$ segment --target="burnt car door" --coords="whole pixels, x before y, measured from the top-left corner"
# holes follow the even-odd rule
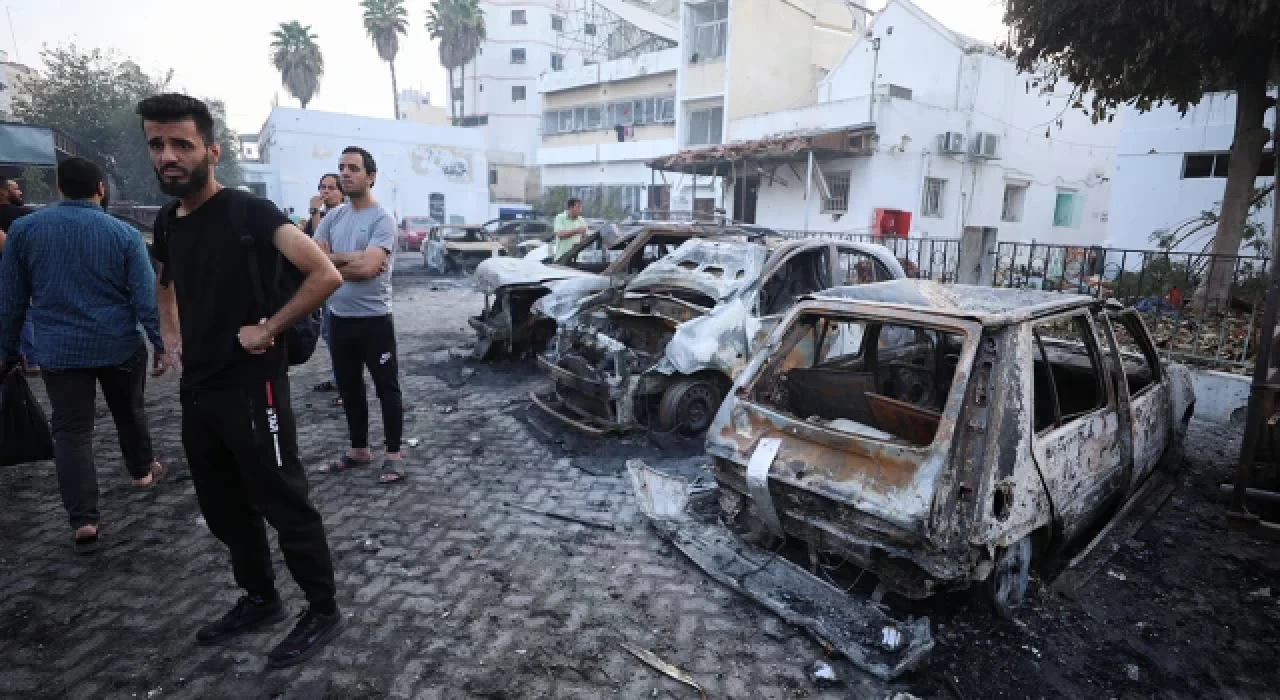
[[[781,320],[786,312],[802,297],[832,287],[834,278],[833,247],[828,245],[802,247],[790,250],[780,260],[770,260],[766,265],[762,280],[759,284],[754,310],[759,326],[750,341],[749,348],[752,352],[765,340]],[[808,345],[806,351],[812,353],[812,346]]]
[[[1120,355],[1119,359],[1124,379],[1119,389],[1128,397],[1132,438],[1132,474],[1125,488],[1133,489],[1157,466],[1173,436],[1172,385],[1168,374],[1164,372],[1149,334],[1140,316],[1132,308],[1121,311],[1109,311],[1099,314],[1099,322],[1109,324]]]
[[[1025,324],[1022,331],[1029,336],[1031,365],[1023,369],[1030,375],[1031,403],[1030,418],[1033,424],[1032,456],[1042,475],[1065,538],[1075,535],[1116,494],[1128,451],[1128,435],[1122,434],[1120,409],[1111,376],[1108,353],[1104,355],[1087,308]]]

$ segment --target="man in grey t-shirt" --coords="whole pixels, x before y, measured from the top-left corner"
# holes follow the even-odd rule
[[[377,166],[372,156],[362,148],[347,147],[341,156],[339,170],[342,188],[350,201],[326,215],[317,229],[315,239],[343,276],[343,285],[328,299],[332,319],[330,338],[334,369],[350,432],[351,448],[328,468],[333,472],[371,464],[373,459],[368,442],[368,411],[364,381],[364,368],[369,369],[382,410],[386,450],[379,483],[388,484],[403,480],[405,476],[400,448],[403,426],[403,413],[392,311],[392,252],[395,247],[396,230],[392,216],[372,198],[371,190],[376,180]]]

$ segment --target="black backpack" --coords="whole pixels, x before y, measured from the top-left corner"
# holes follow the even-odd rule
[[[277,250],[274,256],[275,263],[272,277],[273,293],[269,295],[263,281],[254,237],[249,233],[245,224],[247,198],[253,195],[231,196],[231,220],[241,243],[246,251],[250,283],[255,302],[262,313],[271,315],[283,307],[299,288],[303,277],[300,271]],[[322,319],[321,311],[317,309],[301,318],[281,334],[289,365],[304,365],[314,353],[321,335]],[[180,202],[175,200],[164,206],[158,213],[154,229],[168,235],[168,223],[176,212]]]

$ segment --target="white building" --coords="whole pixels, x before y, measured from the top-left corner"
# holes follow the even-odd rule
[[[336,171],[342,150],[349,146],[359,146],[373,154],[379,168],[373,196],[399,220],[406,216],[425,215],[450,223],[480,222],[496,214],[491,204],[487,176],[486,135],[484,130],[275,107],[259,134],[260,163],[247,163],[244,167],[248,186],[282,207],[304,213],[322,175]]]
[[[445,108],[432,104],[431,93],[415,89],[400,90],[398,97],[399,107],[399,119],[437,125],[447,125],[451,122]]]
[[[1112,202],[1111,243],[1114,247],[1152,249],[1151,234],[1158,231],[1172,231],[1207,211],[1218,210],[1224,194],[1229,153],[1233,141],[1236,99],[1233,94],[1208,94],[1184,116],[1173,106],[1159,107],[1145,114],[1128,107],[1118,119],[1121,125]],[[1268,143],[1256,187],[1262,187],[1274,181],[1275,164],[1273,147]],[[1269,197],[1251,219],[1268,230],[1272,220],[1271,204],[1275,199]],[[1186,241],[1181,249],[1200,250],[1216,230],[1210,227]],[[1274,126],[1275,111],[1267,112],[1265,123],[1270,128]]]
[[[690,150],[657,164],[665,170],[737,179],[732,195],[723,204],[737,218],[776,228],[866,232],[891,220],[900,234],[909,216],[911,236],[956,237],[968,226],[997,227],[1001,241],[1100,244],[1106,241],[1117,128],[1112,124],[1094,125],[1078,110],[1070,109],[1065,93],[1044,97],[993,47],[948,30],[908,0],[892,0],[875,17],[862,40],[844,54],[826,77],[800,87],[816,90],[817,105],[750,115],[752,72],[739,73],[731,52],[724,71],[726,142],[741,144],[724,152]],[[703,79],[682,78],[681,104],[693,110],[697,95],[716,86],[693,87]],[[697,117],[691,116],[681,128],[682,142],[695,147],[704,140],[687,136]],[[831,133],[845,133],[847,142],[831,144]],[[808,153],[814,152],[814,174],[809,179]],[[739,42],[730,24],[728,44]],[[734,84],[740,85],[743,97],[734,99]],[[800,142],[778,137],[799,134]],[[791,100],[803,99],[798,87]]]
[[[544,190],[584,199],[587,215],[616,217],[649,209],[668,209],[670,188],[655,183],[646,161],[677,151],[676,133],[675,88],[681,55],[679,47],[655,52],[543,75],[539,82],[543,106],[542,144],[537,153]]]
[[[25,64],[9,61],[6,51],[0,51],[0,115],[7,119],[12,119],[14,99],[25,90],[22,81],[31,78],[34,74],[33,70]]]

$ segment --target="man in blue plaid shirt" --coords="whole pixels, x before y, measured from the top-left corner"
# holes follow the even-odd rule
[[[35,340],[53,413],[52,422],[58,483],[78,548],[89,550],[99,543],[98,491],[92,443],[96,385],[100,384],[117,426],[121,448],[135,488],[153,488],[165,471],[155,459],[143,406],[148,355],[140,323],[158,356],[164,353],[155,298],[155,275],[140,232],[107,214],[100,206],[106,193],[102,171],[90,161],[74,157],[57,166],[58,187],[65,200],[15,221],[10,229],[0,265],[0,377],[16,365],[19,358],[19,336],[24,318],[31,318],[36,329]]]

